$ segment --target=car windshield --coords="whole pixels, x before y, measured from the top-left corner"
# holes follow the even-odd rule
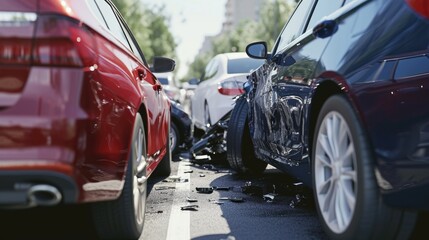
[[[158,77],[158,80],[162,83],[160,84],[167,85],[169,84],[168,78],[166,78]]]
[[[227,69],[227,73],[229,74],[242,73],[248,73],[252,70],[256,69],[263,64],[264,60],[262,59],[258,59],[245,58],[241,59],[232,59],[228,61]]]

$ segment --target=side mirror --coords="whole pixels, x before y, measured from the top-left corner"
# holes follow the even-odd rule
[[[246,52],[249,57],[257,59],[268,59],[267,48],[266,42],[255,42],[250,44],[246,47]]]
[[[154,57],[153,60],[152,72],[157,73],[170,72],[174,70],[175,66],[176,65],[174,60],[169,58],[161,57]]]

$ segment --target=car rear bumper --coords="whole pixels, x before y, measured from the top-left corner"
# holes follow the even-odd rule
[[[10,208],[31,207],[41,205],[47,206],[50,205],[64,204],[77,203],[78,193],[77,187],[72,178],[64,174],[52,171],[34,170],[23,170],[19,171],[0,171],[0,208]],[[59,194],[59,198],[58,201],[50,201],[52,196],[48,192],[57,190]],[[35,193],[36,188],[43,191]],[[38,199],[32,198],[36,195]]]

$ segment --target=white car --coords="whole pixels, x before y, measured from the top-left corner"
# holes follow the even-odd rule
[[[238,53],[227,53],[219,54],[212,58],[205,68],[205,71],[198,85],[194,91],[194,95],[191,99],[191,106],[192,120],[195,128],[206,131],[211,124],[215,123],[230,110],[233,108],[234,104],[233,98],[238,95],[244,92],[243,87],[243,83],[247,80],[247,76],[251,71],[256,69],[263,64],[263,60],[249,58],[243,51]]]

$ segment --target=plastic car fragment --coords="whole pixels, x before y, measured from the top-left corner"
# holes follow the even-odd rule
[[[187,199],[186,197],[187,202],[197,202],[198,200],[194,198],[187,197]]]
[[[158,186],[154,188],[156,189],[154,190],[166,190],[175,189],[175,187],[171,186]]]
[[[273,202],[275,198],[277,195],[277,194],[270,193],[268,194],[263,195],[263,199],[267,202]]]
[[[198,211],[199,206],[197,205],[188,205],[181,207],[182,212],[183,210]]]
[[[209,199],[209,202],[214,204],[221,205],[225,203],[225,202],[217,200],[211,199]]]
[[[171,176],[163,180],[163,182],[179,182],[181,183],[188,182],[188,179],[182,178],[179,176]]]
[[[263,188],[261,186],[253,185],[252,182],[248,181],[248,183],[247,181],[243,187],[241,187],[241,191],[246,194],[249,195],[253,195],[262,196],[263,194]]]
[[[213,193],[214,188],[212,187],[196,187],[196,191],[199,193],[209,194]]]
[[[233,197],[228,199],[232,202],[238,203],[241,203],[245,201],[245,199],[240,197]]]

